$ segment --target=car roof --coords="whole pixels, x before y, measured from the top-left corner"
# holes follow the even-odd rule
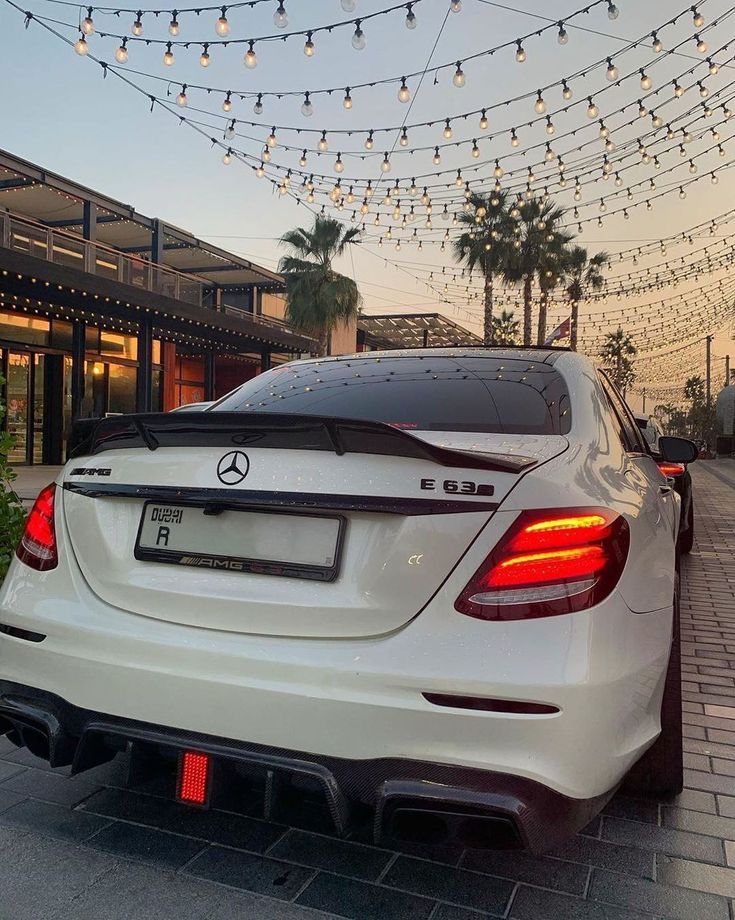
[[[542,362],[552,364],[562,355],[574,355],[568,348],[557,348],[545,347],[529,348],[522,346],[506,346],[464,347],[452,347],[420,348],[373,351],[365,351],[351,354],[308,359],[309,361],[328,362],[335,362],[371,358],[383,359],[409,357],[483,357]]]

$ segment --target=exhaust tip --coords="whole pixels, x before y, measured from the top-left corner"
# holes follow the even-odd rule
[[[438,803],[433,807],[415,803],[396,803],[385,817],[383,830],[386,837],[403,842],[433,845],[447,843],[457,843],[469,848],[506,850],[523,848],[521,837],[514,821],[508,816],[452,807],[449,802],[444,808]]]

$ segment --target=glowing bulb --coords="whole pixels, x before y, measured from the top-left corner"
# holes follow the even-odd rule
[[[304,149],[301,156],[299,160],[299,164],[302,168],[306,166],[307,164],[307,153],[306,149]]]
[[[284,6],[283,2],[279,2],[277,9],[273,16],[274,25],[280,29],[286,28],[288,24],[288,16]]]
[[[450,10],[453,12],[459,12],[462,8],[462,4],[461,0],[450,0]]]
[[[95,28],[94,23],[92,17],[93,8],[88,6],[87,11],[87,15],[84,19],[81,24],[81,31],[86,35],[90,35],[95,32]]]
[[[547,109],[547,105],[543,98],[540,89],[537,92],[537,98],[534,104],[534,109],[536,113],[540,115],[545,113]]]
[[[557,38],[560,45],[566,45],[569,39],[568,34],[562,22],[559,22],[559,30]]]
[[[134,22],[131,30],[133,35],[137,37],[143,34],[143,30],[142,17],[142,11],[137,11],[136,18]]]
[[[172,14],[172,18],[169,23],[168,30],[170,35],[174,37],[178,36],[180,33],[180,27],[179,23],[177,19],[177,14],[175,10]]]
[[[243,61],[246,68],[253,69],[256,67],[258,62],[257,55],[254,49],[254,42],[250,40],[248,49],[245,54]]]
[[[482,110],[481,117],[479,123],[480,130],[486,130],[488,127],[488,119],[486,115],[485,110]]]
[[[640,83],[641,89],[646,90],[651,89],[652,85],[652,80],[641,68],[640,73],[641,74]]]
[[[270,151],[268,147],[264,147],[261,155],[262,159],[265,163],[269,163],[271,160],[271,155]]]
[[[216,34],[221,37],[226,37],[230,32],[230,25],[226,16],[226,7],[222,7],[221,14],[216,23],[215,28]]]
[[[303,116],[308,117],[312,115],[314,110],[313,105],[310,100],[309,93],[307,92],[301,107],[301,112]]]
[[[432,159],[434,165],[439,165],[441,162],[441,157],[438,146],[437,148],[436,146],[435,149],[434,155]]]
[[[464,73],[461,67],[461,62],[457,61],[456,70],[453,76],[453,85],[459,88],[464,87],[466,82],[466,78]]]
[[[231,94],[228,92],[223,102],[222,107],[224,112],[228,113],[231,111],[232,107]]]
[[[179,93],[176,98],[176,102],[179,107],[184,107],[188,104],[188,100],[186,94],[186,86],[184,85]]]
[[[517,135],[515,129],[512,129],[511,134],[511,138],[510,142],[512,147],[517,148],[520,144],[520,140]]]
[[[473,146],[471,152],[472,158],[479,158],[480,154],[480,150],[477,144],[477,140],[473,138]]]
[[[443,137],[446,139],[451,139],[453,133],[449,119],[446,119],[445,126],[443,130]]]
[[[381,164],[381,171],[385,173],[389,172],[391,168],[391,164],[390,162],[388,153],[386,152],[384,156],[384,159]]]
[[[84,34],[80,34],[80,36],[74,44],[74,50],[78,55],[83,56],[87,55],[89,50],[87,42]]]
[[[411,96],[410,90],[406,83],[406,79],[407,78],[403,77],[398,93],[398,98],[401,103],[406,103],[410,100]]]
[[[524,49],[520,40],[517,40],[517,49],[515,54],[515,58],[518,63],[523,63],[527,60],[527,55],[525,49]]]
[[[273,148],[277,146],[277,140],[275,132],[275,127],[273,127],[271,131],[266,140],[266,144],[269,148]]]
[[[674,84],[674,93],[675,97],[680,98],[684,95],[685,90],[683,86],[676,81]]]
[[[172,66],[174,62],[174,55],[172,50],[172,46],[169,41],[167,44],[166,50],[163,56],[163,61],[164,65],[168,66]]]
[[[571,88],[570,88],[567,83],[565,79],[562,83],[563,88],[562,93],[563,99],[567,101],[573,99],[573,92]]]
[[[348,110],[353,107],[353,100],[350,93],[350,88],[348,87],[345,91],[345,95],[343,99],[343,107]]]
[[[341,158],[341,153],[338,153],[338,155],[334,165],[334,170],[338,173],[342,173],[344,169],[344,164]]]
[[[700,54],[706,54],[709,49],[709,45],[702,39],[698,36],[695,36],[696,40],[697,40],[696,49]]]
[[[116,49],[115,54],[115,58],[117,62],[123,64],[127,62],[129,56],[126,44],[127,39],[124,38],[121,45]]]
[[[229,165],[232,160],[232,150],[228,148],[222,159],[223,165]]]
[[[588,98],[587,116],[591,119],[596,118],[599,114],[599,109],[590,96]]]
[[[695,28],[701,28],[705,23],[704,16],[695,8],[692,9],[693,15],[693,24]]]
[[[663,49],[663,44],[655,32],[652,35],[652,49],[656,54],[660,53]]]
[[[262,94],[259,93],[253,107],[253,112],[257,115],[261,115],[263,111]]]
[[[611,59],[612,58],[607,58],[607,64],[606,77],[610,82],[617,80],[619,73],[618,68],[614,64]]]
[[[504,173],[503,169],[500,164],[496,158],[495,163],[494,172],[494,176],[496,179],[500,179],[503,177]]]
[[[366,40],[364,32],[361,28],[360,21],[358,20],[355,25],[356,25],[351,41],[352,47],[356,50],[363,50],[366,46]]]
[[[263,162],[261,162],[255,171],[257,178],[261,178],[265,175],[265,171]]]
[[[401,135],[399,140],[399,144],[403,147],[408,146],[409,142],[409,138],[406,129],[404,128]]]
[[[208,46],[209,45],[205,44],[201,53],[199,61],[201,66],[205,68],[209,66],[210,62],[210,56],[208,50]]]
[[[373,131],[370,131],[364,143],[365,150],[373,150],[374,144]]]
[[[304,45],[304,54],[308,57],[312,57],[315,52],[315,47],[314,43],[312,39],[312,34],[310,31],[307,35],[307,39]]]

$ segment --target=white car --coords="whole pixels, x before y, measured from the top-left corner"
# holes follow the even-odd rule
[[[637,423],[608,379],[583,356],[557,349],[455,348],[366,354],[297,362],[271,370],[243,384],[207,412],[128,416],[103,420],[36,503],[0,596],[0,731],[40,756],[82,771],[129,747],[171,771],[171,795],[199,806],[216,800],[219,786],[262,771],[270,815],[279,780],[309,776],[323,788],[338,830],[346,831],[354,801],[374,807],[376,836],[457,837],[470,845],[519,846],[542,852],[587,823],[635,766],[638,787],[660,795],[680,791],[682,773],[676,539],[680,501],[643,444]],[[691,441],[661,438],[663,460],[689,462],[697,456]]]

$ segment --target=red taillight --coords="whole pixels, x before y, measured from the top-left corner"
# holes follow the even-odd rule
[[[664,461],[658,462],[658,467],[662,474],[667,477],[675,477],[683,475],[686,471],[686,467],[681,464]]]
[[[16,550],[17,557],[28,566],[39,571],[46,571],[57,567],[58,560],[54,520],[54,501],[56,485],[52,483],[40,492],[26,520],[24,530]]]
[[[488,620],[510,620],[543,617],[573,612],[588,608],[604,599],[617,583],[624,567],[629,547],[629,529],[624,517],[605,509],[593,508],[523,512],[475,574],[455,603],[455,608],[466,615]]]
[[[207,804],[209,792],[211,764],[211,758],[208,754],[186,751],[180,756],[179,767],[179,773],[177,789],[177,798],[185,803],[203,806]]]

